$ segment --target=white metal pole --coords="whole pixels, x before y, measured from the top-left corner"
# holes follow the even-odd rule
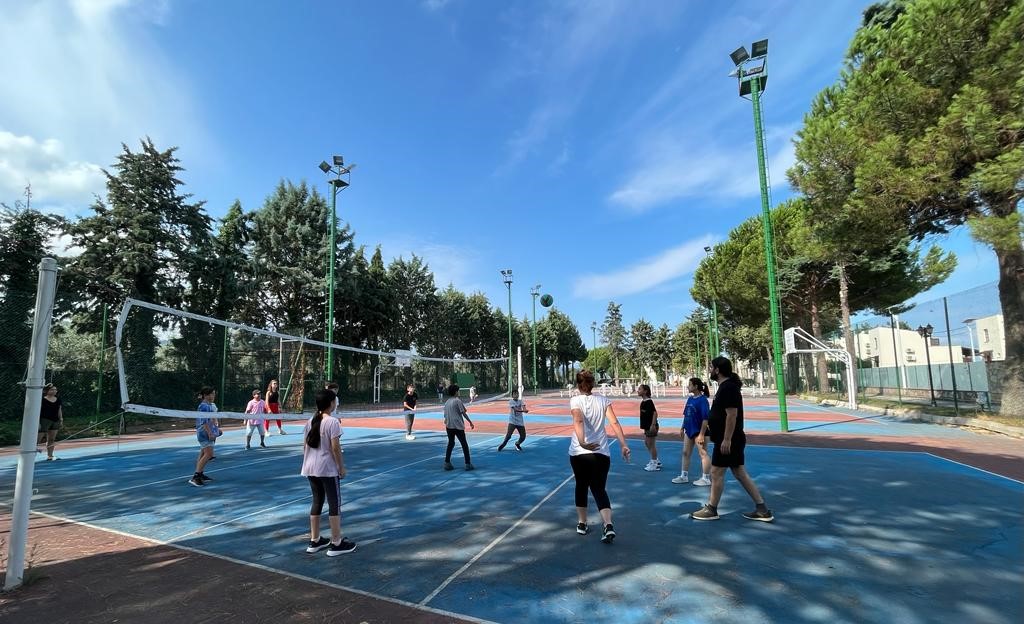
[[[10,590],[21,585],[23,578],[36,449],[42,396],[41,391],[45,381],[45,370],[56,281],[57,265],[53,258],[43,258],[39,266],[39,277],[33,322],[32,338],[28,361],[28,371],[25,384],[25,397],[20,447],[13,505],[7,570],[4,589]]]
[[[517,367],[518,373],[517,377],[518,381],[517,382],[519,397],[522,398],[524,389],[522,376],[523,372],[522,367],[522,348],[520,345],[517,349]]]
[[[905,361],[905,354],[902,342],[902,329],[899,324],[899,318],[897,314],[893,316],[897,332],[897,352],[895,355],[895,362],[897,369],[897,373],[902,379],[903,388],[908,388],[908,380]]]
[[[848,390],[848,400],[850,408],[854,410],[858,408],[856,394],[857,396],[857,385],[855,369],[847,353],[847,358]]]
[[[975,356],[975,352],[974,333],[971,329],[970,324],[964,324],[967,328],[970,341],[971,349],[971,360],[970,358],[971,363],[976,362]]]

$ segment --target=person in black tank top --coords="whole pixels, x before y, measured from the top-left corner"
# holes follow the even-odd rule
[[[279,385],[277,379],[271,379],[265,393],[268,408],[271,414],[280,414],[279,393]],[[275,419],[279,435],[287,434],[283,429],[281,419]],[[271,435],[269,424],[272,420],[264,420],[264,426],[267,436]]]
[[[43,396],[41,402],[39,428],[39,443],[42,444],[45,440],[47,453],[47,461],[52,461],[58,459],[54,453],[56,435],[63,421],[62,408],[62,402],[57,396],[57,387],[52,384],[46,384],[43,389]]]

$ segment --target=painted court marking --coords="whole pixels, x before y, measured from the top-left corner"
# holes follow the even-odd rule
[[[133,534],[43,512],[33,511],[33,514],[50,519],[143,541],[154,544],[213,558],[248,567],[282,575],[292,578],[356,594],[378,600],[448,617],[456,618],[480,624],[499,624],[492,621],[423,605],[346,586],[324,580],[270,567],[191,547],[150,538],[137,536]]]

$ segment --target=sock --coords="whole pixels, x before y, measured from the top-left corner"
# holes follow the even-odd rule
[[[682,471],[682,473],[681,473],[684,478],[688,478],[688,472],[686,471]]]
[[[708,502],[707,506],[710,510],[717,513],[717,506],[709,504]]]
[[[706,473],[702,473],[702,479],[706,479],[710,480],[710,476]]]

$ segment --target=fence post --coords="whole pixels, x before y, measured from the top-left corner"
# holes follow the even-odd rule
[[[953,354],[947,297],[943,297],[943,301],[947,334],[947,344],[949,353],[953,391],[954,406],[956,415],[959,416],[959,406],[957,394],[958,390],[957,387],[955,367],[955,363],[953,359]]]
[[[890,312],[890,322],[894,351],[894,359],[896,380],[898,396],[898,403],[902,408],[902,395],[900,363],[901,355],[897,346],[896,333],[896,325],[895,316]]]
[[[25,384],[25,396],[22,427],[7,561],[7,570],[4,589],[10,590],[21,585],[23,579],[29,517],[40,412],[50,329],[56,282],[57,264],[55,260],[47,257],[42,259],[39,265],[39,276],[33,320],[32,338],[28,361],[28,371]]]
[[[103,380],[105,365],[105,348],[107,337],[108,309],[108,304],[104,303],[102,315],[101,336],[98,376],[98,384],[96,406],[96,415],[98,416],[101,411],[101,405],[103,390]]]

